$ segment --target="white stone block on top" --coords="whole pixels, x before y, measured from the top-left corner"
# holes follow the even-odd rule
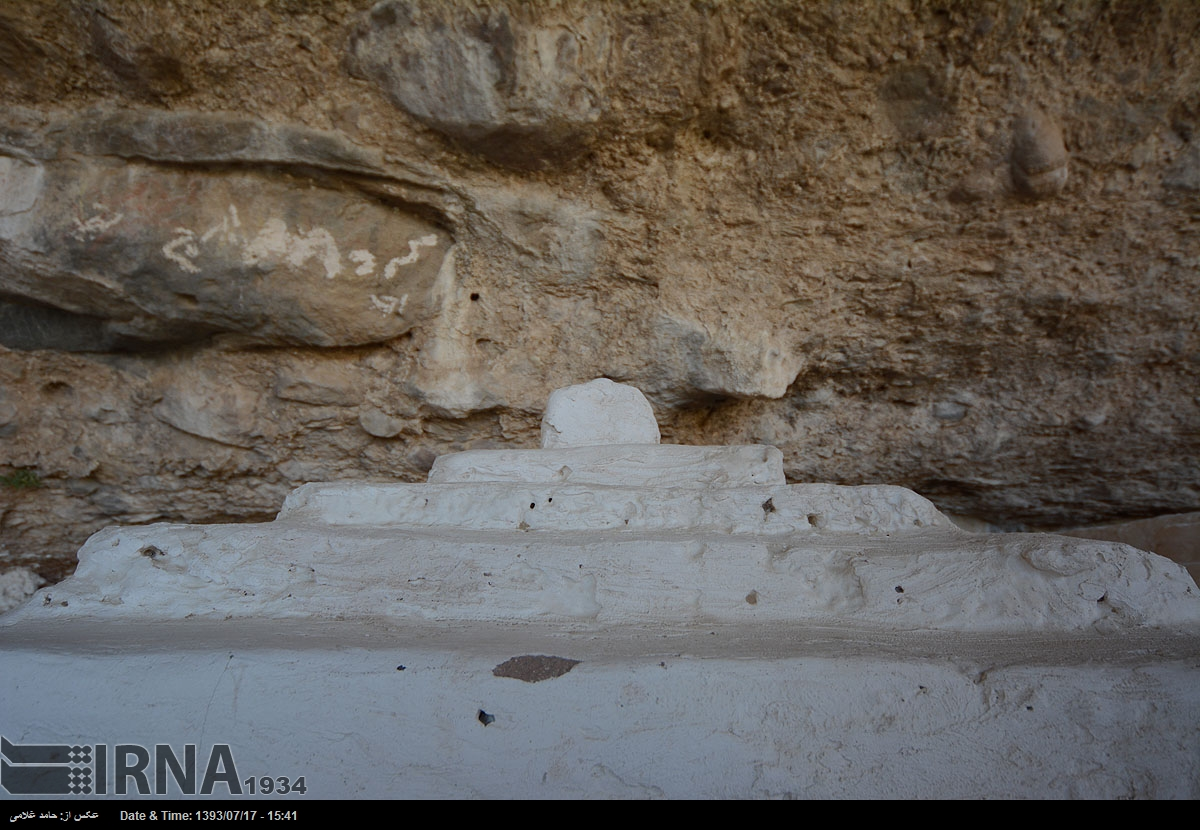
[[[550,396],[541,424],[541,446],[545,449],[611,444],[659,444],[660,433],[652,408],[640,390],[602,378],[588,383],[557,389]]]

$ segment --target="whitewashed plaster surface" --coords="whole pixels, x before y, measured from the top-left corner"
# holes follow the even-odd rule
[[[639,390],[601,378],[586,384],[580,384],[555,390],[549,397],[541,424],[541,445],[544,450],[573,446],[629,444],[657,444],[660,440],[659,430],[652,408]]]
[[[531,482],[653,487],[678,487],[694,489],[748,485],[781,485],[785,483],[781,453],[776,448],[763,446],[715,447],[659,446],[650,445],[585,446],[554,450],[484,450],[464,452],[438,457],[429,473],[429,484],[468,482]]]

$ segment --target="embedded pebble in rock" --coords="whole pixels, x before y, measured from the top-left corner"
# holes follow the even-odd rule
[[[27,568],[19,568],[0,574],[0,615],[22,604],[46,582],[39,575]]]
[[[1177,161],[1164,172],[1163,183],[1165,188],[1180,192],[1195,194],[1200,193],[1200,144],[1192,143],[1181,153]]]
[[[403,419],[393,417],[374,407],[367,406],[362,408],[359,415],[359,423],[366,432],[373,436],[381,438],[392,438],[399,434],[410,422]]]
[[[934,404],[933,409],[933,417],[939,420],[955,422],[961,420],[966,417],[969,408],[960,403],[952,401],[941,401]]]
[[[541,447],[547,449],[606,444],[657,444],[660,440],[660,433],[653,411],[645,397],[638,389],[602,378],[583,384],[556,390],[550,396],[541,424]]]
[[[1039,109],[1032,109],[1016,120],[1013,133],[1012,168],[1014,185],[1021,194],[1032,199],[1042,199],[1059,193],[1065,186],[1068,176],[1068,159],[1060,126],[1049,116]]]

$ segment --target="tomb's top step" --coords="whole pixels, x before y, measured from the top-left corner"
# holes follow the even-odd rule
[[[905,488],[886,486],[844,487],[822,484],[787,485],[780,450],[770,446],[688,446],[659,444],[658,428],[649,404],[638,389],[601,379],[553,392],[542,422],[542,450],[473,450],[438,457],[425,484],[315,483],[302,486],[289,495],[277,519],[282,522],[382,528],[503,532],[522,531],[586,532],[595,531],[664,532],[772,536],[820,531],[879,536],[952,526],[933,504]]]
[[[652,487],[715,488],[782,485],[785,481],[781,451],[771,446],[730,446],[634,445],[627,444],[612,446],[583,446],[549,450],[476,450],[441,456],[435,461],[428,478],[430,484],[498,482],[561,483]]]
[[[435,462],[428,477],[429,484],[455,484],[488,482],[561,483],[634,487],[701,489],[783,485],[785,481],[781,451],[771,446],[697,446],[661,445],[658,426],[649,403],[638,389],[603,378],[556,390],[551,395],[541,423],[541,450],[476,450],[441,456]]]

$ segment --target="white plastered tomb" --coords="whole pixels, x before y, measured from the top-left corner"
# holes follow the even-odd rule
[[[772,447],[662,446],[650,406],[637,390],[602,380],[554,392],[543,422],[543,449],[466,452],[438,458],[426,484],[310,484],[295,490],[272,523],[251,525],[158,525],[105,529],[82,548],[78,573],[0,620],[0,669],[5,673],[0,730],[11,741],[229,743],[248,775],[305,775],[310,797],[754,797],[1200,796],[1200,591],[1181,566],[1125,545],[1041,534],[975,535],[957,529],[930,502],[901,487],[785,483],[781,453]]]

